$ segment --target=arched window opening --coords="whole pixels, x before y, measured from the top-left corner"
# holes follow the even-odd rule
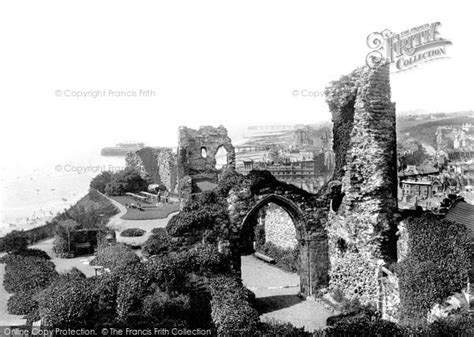
[[[216,163],[215,167],[216,169],[220,169],[224,166],[228,164],[227,153],[227,151],[224,146],[220,146],[217,150],[215,157]]]
[[[207,158],[207,151],[206,147],[202,147],[201,150],[201,157],[203,158]]]

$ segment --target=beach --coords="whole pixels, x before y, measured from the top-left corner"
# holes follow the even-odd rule
[[[0,183],[1,188],[0,211],[0,237],[13,230],[25,230],[40,226],[60,212],[74,204],[87,193],[91,179],[101,172],[107,170],[117,171],[125,167],[125,157],[110,157],[100,156],[100,148],[70,157],[66,159],[60,156],[55,160],[49,160],[47,164],[35,162],[24,165],[17,163],[8,167],[3,166]]]

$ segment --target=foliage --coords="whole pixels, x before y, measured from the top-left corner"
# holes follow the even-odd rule
[[[105,190],[106,195],[123,195],[128,192],[132,192],[133,193],[147,190],[148,184],[146,180],[141,177],[140,172],[132,168],[127,168],[114,174],[112,180],[106,185]]]
[[[90,187],[99,191],[102,193],[105,193],[105,189],[108,183],[112,181],[114,175],[113,172],[109,171],[102,171],[102,172],[93,178],[90,183]]]
[[[465,287],[470,267],[470,237],[465,226],[428,214],[418,218],[410,218],[406,221],[409,240],[408,245],[408,254],[405,260],[397,265],[396,269],[400,282],[401,316],[407,320],[414,320],[423,319],[434,304],[439,303],[456,292],[460,292]]]
[[[72,247],[73,243],[71,239],[71,232],[75,230],[80,228],[80,224],[75,221],[71,219],[67,219],[60,222],[56,228],[56,232],[55,239],[53,245],[53,250],[58,257],[64,258],[73,256],[70,248]]]
[[[375,317],[367,315],[366,312],[355,316],[348,317],[340,320],[332,326],[325,328],[326,336],[398,336],[403,335],[403,330],[395,323]]]
[[[28,242],[27,237],[24,231],[20,231],[14,230],[6,235],[3,239],[2,242],[3,250],[7,252],[8,253],[17,252],[26,249],[28,245]]]
[[[34,297],[36,293],[36,289],[33,290],[23,291],[17,292],[10,297],[7,302],[7,310],[9,314],[16,315],[26,315],[38,309],[38,304]]]
[[[300,336],[304,336],[308,337],[313,336],[313,334],[305,331],[304,328],[298,328],[294,326],[290,323],[285,323],[274,320],[270,320],[265,322],[261,322],[258,327],[258,334],[265,336],[293,336],[295,337]]]
[[[299,251],[297,248],[293,249],[285,249],[278,246],[271,242],[266,242],[261,246],[257,250],[268,256],[273,258],[275,261],[275,265],[281,269],[289,272],[298,273],[299,271]]]
[[[143,302],[143,315],[148,318],[152,324],[158,324],[162,327],[182,327],[186,326],[186,322],[190,320],[190,312],[191,308],[189,296],[180,294],[173,296],[168,293],[164,292],[158,288],[154,293],[146,297]]]
[[[218,188],[218,193],[223,197],[227,197],[227,196],[229,192],[233,187],[238,186],[242,183],[245,178],[243,175],[232,169],[229,169],[224,171],[219,179],[218,185],[217,190]]]
[[[145,256],[159,255],[167,252],[170,246],[170,239],[167,233],[165,228],[155,228],[152,230],[152,234],[147,240],[143,246],[142,251]]]
[[[39,308],[39,314],[41,317],[43,324],[59,327],[66,327],[70,328],[84,326],[93,320],[96,313],[93,306],[92,293],[93,279],[83,279],[79,278],[73,279],[66,279],[60,278],[43,291],[38,296],[38,300],[41,304]]]
[[[86,275],[81,271],[78,268],[74,267],[64,273],[63,275],[66,277],[75,279],[76,278],[82,278],[82,279],[86,278]]]
[[[29,257],[33,257],[40,258],[45,260],[49,260],[51,259],[49,255],[44,251],[39,249],[33,249],[29,248],[27,249],[21,250],[14,253],[7,254],[2,257],[0,257],[0,263],[10,263],[8,262],[10,259],[14,259],[15,256]]]
[[[436,321],[429,325],[426,335],[433,336],[474,336],[474,318],[468,314],[464,315],[449,317],[442,319]]]
[[[116,244],[109,246],[99,247],[96,258],[91,261],[89,265],[102,266],[111,269],[112,271],[116,270],[120,270],[126,267],[139,263],[140,261],[139,257],[133,252],[133,250],[122,244]]]
[[[223,335],[249,335],[253,334],[258,330],[259,318],[258,312],[250,306],[249,301],[250,300],[249,293],[239,280],[231,276],[217,276],[209,279],[211,294],[211,305],[212,311],[211,313],[212,319],[217,329],[218,334]]]
[[[45,287],[51,283],[54,278],[58,275],[55,269],[55,264],[42,258],[17,255],[13,255],[8,258],[5,268],[5,272],[3,284],[6,291],[11,293],[16,292],[28,291]]]
[[[205,232],[207,233],[207,240],[210,242],[215,241],[218,234],[223,234],[220,229],[225,228],[228,230],[229,219],[225,200],[219,197],[216,192],[205,192],[195,200],[188,202],[180,213],[171,218],[167,225],[167,232],[172,236],[178,237],[186,234],[190,234],[190,239],[194,239],[194,243],[200,240]]]
[[[125,237],[138,237],[143,236],[146,232],[145,230],[138,228],[130,228],[123,230],[120,234],[120,236]]]

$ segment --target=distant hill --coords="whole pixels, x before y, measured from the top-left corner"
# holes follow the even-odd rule
[[[465,123],[469,123],[474,124],[474,117],[468,116],[457,116],[457,117],[433,119],[427,121],[419,120],[407,121],[405,120],[398,125],[397,130],[402,137],[408,133],[408,136],[415,139],[421,143],[429,145],[436,148],[436,130],[441,126],[459,126]]]

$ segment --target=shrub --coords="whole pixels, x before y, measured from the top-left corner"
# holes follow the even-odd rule
[[[111,182],[113,178],[113,173],[109,171],[103,171],[91,180],[90,185],[90,187],[99,191],[102,193],[105,193],[105,189],[107,185],[107,184]]]
[[[198,244],[190,250],[187,254],[189,256],[188,260],[189,264],[189,270],[198,274],[206,276],[212,276],[218,274],[224,274],[230,271],[230,261],[229,256],[219,252],[215,246],[210,244]]]
[[[432,336],[474,336],[474,318],[468,314],[453,316],[438,320],[429,325],[427,330],[427,335]]]
[[[261,322],[258,327],[259,335],[268,336],[305,336],[309,337],[314,335],[313,334],[305,331],[304,328],[298,328],[294,326],[290,323],[285,323],[274,320],[270,320],[265,322]]]
[[[153,294],[146,297],[143,302],[143,315],[148,318],[150,323],[154,324],[158,324],[162,327],[185,327],[190,318],[190,311],[191,309],[189,296],[181,294],[173,297],[169,294],[157,289]]]
[[[256,250],[258,250],[267,255],[271,257],[275,260],[275,265],[283,270],[295,273],[299,272],[299,253],[298,249],[284,249],[275,245],[271,242],[266,242]]]
[[[14,230],[6,235],[3,239],[2,242],[3,250],[7,252],[8,253],[17,252],[26,249],[28,245],[28,242],[27,237],[24,231],[20,231]]]
[[[50,260],[51,258],[50,257],[45,251],[37,249],[23,249],[25,250],[18,251],[12,254],[7,254],[0,258],[0,263],[9,263],[9,261],[15,258],[15,256],[29,257],[33,257],[40,258],[46,260]]]
[[[70,247],[73,247],[73,241],[71,237],[73,231],[80,228],[80,224],[74,220],[68,219],[60,222],[59,223],[56,229],[56,233],[55,238],[53,245],[53,250],[57,256],[62,258],[73,257],[73,254]]]
[[[122,244],[114,244],[116,245],[100,247],[98,250],[96,258],[90,262],[91,265],[102,266],[111,269],[112,271],[119,270],[132,265],[139,263],[140,261],[139,257],[133,252],[133,250]]]
[[[143,246],[143,255],[148,256],[159,255],[167,252],[170,247],[170,239],[167,233],[165,228],[155,228],[152,230],[152,234],[148,239]]]
[[[403,330],[395,323],[389,321],[371,317],[365,314],[358,315],[342,319],[333,325],[325,329],[326,336],[392,336],[403,336]]]
[[[105,193],[109,195],[123,195],[128,192],[138,192],[146,190],[148,186],[148,182],[144,179],[143,179],[138,171],[132,168],[127,168],[114,174],[113,179],[106,185],[105,189]]]
[[[120,236],[125,237],[138,237],[143,236],[146,232],[145,230],[137,228],[130,228],[126,229],[120,233]]]
[[[240,281],[232,277],[224,276],[217,276],[209,280],[211,295],[211,316],[219,335],[249,335],[254,334],[258,330],[259,316],[256,310],[249,305],[249,294]]]
[[[403,320],[414,320],[425,319],[427,313],[435,303],[439,303],[448,297],[460,291],[466,286],[466,282],[470,268],[470,239],[466,228],[462,225],[448,221],[428,214],[418,218],[408,218],[406,223],[409,240],[408,245],[408,256],[395,267],[399,278],[400,287],[401,315]]]
[[[86,278],[86,275],[81,271],[78,268],[74,267],[64,273],[63,276],[70,278],[75,279],[77,278],[82,279]]]
[[[187,239],[192,240],[188,243],[191,245],[201,240],[205,231],[207,234],[206,238],[208,242],[214,242],[218,236],[223,234],[229,227],[229,222],[226,201],[218,196],[216,192],[211,191],[202,193],[200,196],[186,204],[181,212],[171,218],[166,227],[168,234],[175,237],[179,237],[188,234]]]
[[[145,264],[149,277],[153,279],[158,285],[159,283],[161,289],[167,292],[176,291],[181,291],[186,286],[187,275],[190,271],[189,267],[190,263],[189,254],[185,252],[171,252],[158,258],[151,259]]]
[[[24,291],[20,291],[14,294],[8,299],[7,306],[8,313],[14,315],[26,315],[37,310],[38,304],[34,297],[36,293],[36,289],[34,290]]]
[[[5,269],[4,281],[3,282],[5,290],[10,293],[17,292],[27,291],[45,287],[51,283],[53,279],[57,277],[58,273],[56,272],[54,263],[45,259],[34,257],[24,257],[20,255],[12,255],[8,260]]]
[[[243,181],[245,179],[243,175],[232,169],[229,169],[224,171],[222,175],[219,179],[218,186],[218,192],[222,195],[220,196],[226,197],[231,189],[235,186],[239,186]]]
[[[40,303],[39,312],[43,324],[59,327],[66,327],[70,328],[77,327],[83,327],[89,325],[94,319],[96,315],[91,294],[92,294],[93,281],[90,279],[60,279],[53,283],[38,295],[38,302]]]

